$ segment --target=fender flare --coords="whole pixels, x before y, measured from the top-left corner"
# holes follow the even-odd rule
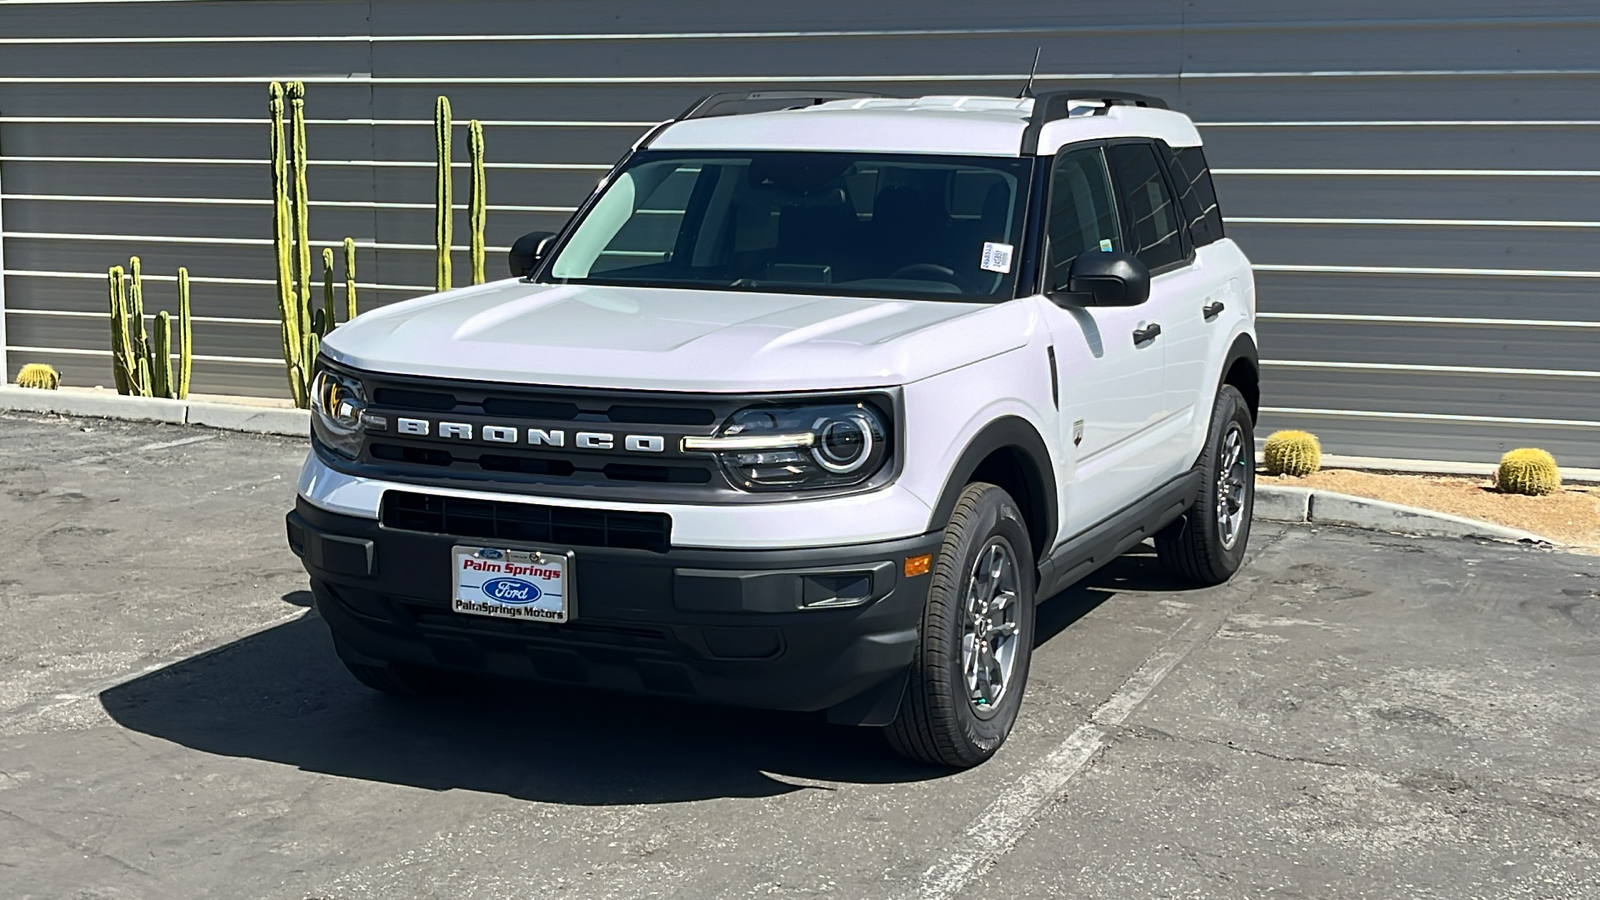
[[[1246,332],[1238,335],[1233,342],[1218,375],[1216,389],[1218,393],[1235,364],[1241,360],[1248,361],[1256,376],[1258,386],[1260,381],[1260,365],[1258,349],[1250,334]],[[1246,397],[1252,404],[1251,412],[1253,418],[1259,418],[1259,390],[1255,398]]]
[[[992,421],[973,437],[959,456],[933,508],[928,531],[942,530],[949,521],[961,493],[982,461],[995,451],[1009,447],[1016,447],[1030,465],[1023,466],[1023,476],[1030,491],[1042,499],[1042,509],[1037,511],[1043,534],[1030,536],[1047,552],[1054,543],[1058,520],[1058,501],[1053,465],[1047,444],[1033,424],[1018,416],[1008,415]],[[1032,503],[1034,498],[1017,498],[1019,504]]]

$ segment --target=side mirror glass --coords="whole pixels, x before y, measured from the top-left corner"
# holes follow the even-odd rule
[[[509,253],[509,265],[511,274],[516,277],[523,278],[529,277],[543,259],[556,235],[552,232],[537,231],[526,234],[516,240]]]
[[[1150,289],[1150,274],[1146,266],[1136,257],[1130,254],[1112,251],[1089,251],[1078,256],[1070,268],[1067,287],[1072,294],[1089,296],[1095,305],[1110,306],[1136,306],[1148,300]]]

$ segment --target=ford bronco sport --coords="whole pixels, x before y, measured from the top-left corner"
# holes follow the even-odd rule
[[[525,235],[509,254],[513,278],[394,304],[365,314],[327,337],[314,387],[313,440],[287,527],[342,660],[362,683],[394,694],[426,689],[443,670],[826,714],[832,722],[882,727],[896,751],[932,763],[971,767],[992,755],[1014,727],[1035,641],[1035,605],[1149,537],[1165,567],[1196,584],[1222,583],[1241,565],[1251,521],[1258,373],[1251,266],[1224,229],[1196,128],[1150,96],[1076,90],[1023,99],[772,91],[714,95],[647,133],[559,232]]]

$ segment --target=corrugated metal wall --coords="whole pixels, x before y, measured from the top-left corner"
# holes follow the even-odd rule
[[[50,361],[74,384],[108,383],[105,268],[140,254],[155,302],[171,304],[173,271],[185,264],[195,279],[196,391],[283,395],[271,274],[265,83],[276,77],[308,82],[313,240],[358,239],[364,306],[395,301],[431,289],[432,100],[448,93],[458,120],[457,159],[465,161],[465,120],[484,120],[489,159],[490,245],[503,247],[528,230],[553,229],[647,124],[674,115],[700,94],[731,86],[802,83],[900,93],[1014,93],[1037,45],[1043,47],[1040,86],[1093,83],[1163,95],[1201,124],[1231,232],[1258,264],[1268,427],[1309,426],[1333,453],[1485,461],[1513,445],[1543,445],[1571,465],[1600,467],[1600,162],[1600,11],[1593,2],[1355,2],[1302,5],[1235,0],[1101,4],[910,2],[651,2],[647,0],[272,2],[268,0],[35,3],[0,2],[0,172],[8,376],[24,361]]]

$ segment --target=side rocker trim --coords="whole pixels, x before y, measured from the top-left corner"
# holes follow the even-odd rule
[[[1040,584],[1035,594],[1036,602],[1042,602],[1114,559],[1155,533],[1189,509],[1198,493],[1202,477],[1199,469],[1191,469],[1163,485],[1155,491],[1096,525],[1062,542],[1039,563]]]

